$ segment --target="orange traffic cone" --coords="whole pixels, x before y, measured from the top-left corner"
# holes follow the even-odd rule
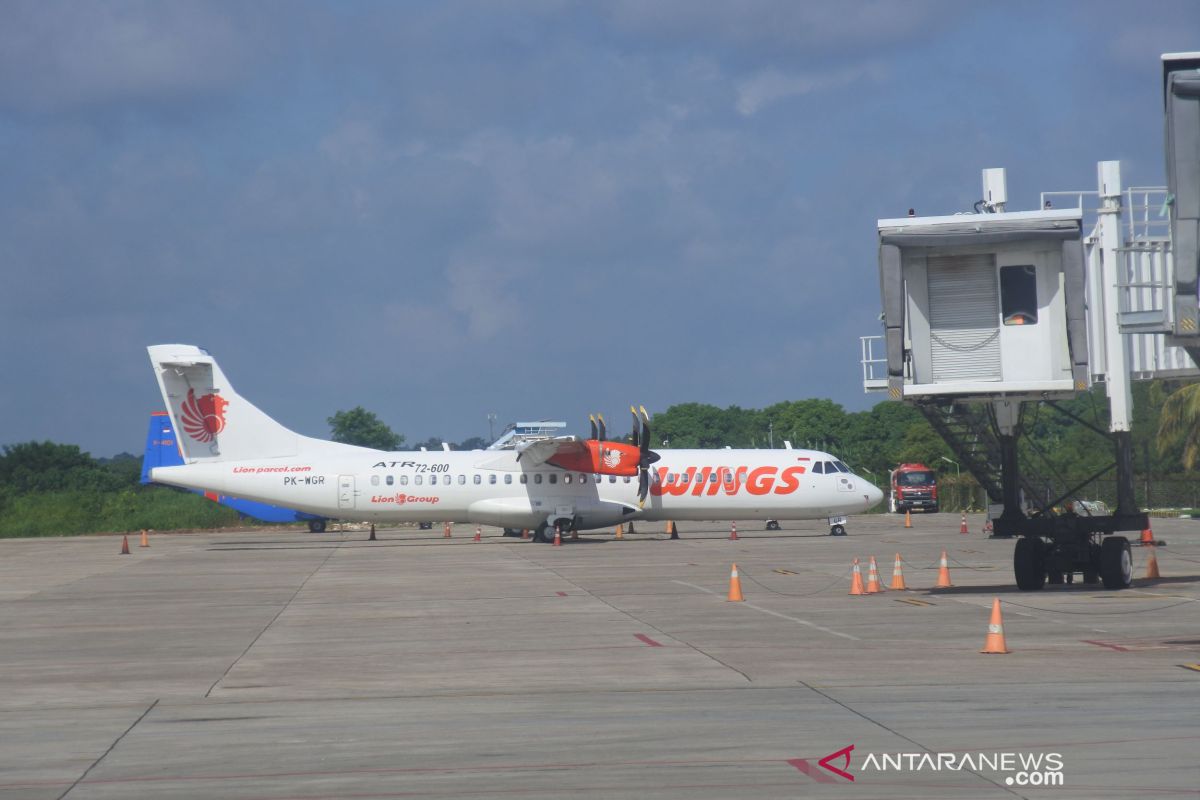
[[[443,538],[451,538],[451,523],[445,522],[443,528]]]
[[[623,540],[624,538],[623,524],[619,524],[616,528],[615,535],[615,540]]]
[[[1156,579],[1161,577],[1158,566],[1156,555],[1156,549],[1153,543],[1150,544],[1150,554],[1147,561],[1145,578],[1150,579]]]
[[[902,562],[899,552],[895,555],[893,578],[889,589],[896,590],[907,590],[902,570]]]
[[[906,509],[905,514],[905,521],[904,528],[912,528],[911,510]]]
[[[940,559],[938,578],[934,588],[948,588],[953,586],[950,576],[948,565],[947,551],[943,549]]]
[[[123,541],[121,549],[120,554],[126,555],[130,554],[128,539],[127,535],[123,536]]]
[[[993,524],[991,520],[987,519],[984,524],[983,528],[983,532],[989,534],[993,533]]]
[[[858,558],[855,558],[852,564],[852,583],[849,595],[862,595],[866,594],[864,587]]]
[[[553,546],[561,546],[562,542],[561,535],[561,531],[560,527],[556,524],[553,542]]]
[[[731,529],[729,537],[729,540],[734,541],[740,540],[739,539],[736,526],[736,522],[731,522]]]
[[[473,541],[476,542],[481,542],[481,527],[477,525]]]
[[[879,579],[875,558],[872,555],[869,559],[868,576],[865,592],[868,594],[883,592]]]
[[[522,529],[522,531],[521,538],[526,540],[530,538],[530,534],[529,529]]]
[[[1143,546],[1154,545],[1154,539],[1151,529],[1148,527],[1141,532],[1140,545]]]
[[[735,563],[732,566],[728,596],[727,600],[738,602],[744,601],[744,599],[741,588],[738,570]]]
[[[967,520],[965,512],[963,512],[961,518],[960,530],[960,534],[966,534],[969,532],[968,529]]]
[[[1007,648],[1003,628],[1000,602],[999,598],[994,598],[993,605],[984,647],[980,652],[984,654],[1007,654],[1011,652]]]
[[[148,533],[146,529],[142,529],[141,534],[141,539],[139,547],[146,548],[150,547],[148,540]]]

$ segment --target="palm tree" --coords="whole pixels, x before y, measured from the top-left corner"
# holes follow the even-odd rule
[[[1200,459],[1200,383],[1193,383],[1183,387],[1171,394],[1166,400],[1162,408],[1156,440],[1157,447],[1160,455],[1176,445],[1183,443],[1182,462],[1185,468],[1192,470]]]

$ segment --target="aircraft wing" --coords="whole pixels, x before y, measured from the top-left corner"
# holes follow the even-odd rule
[[[575,436],[565,436],[539,440],[526,443],[517,447],[517,461],[527,467],[536,467],[557,456],[590,458],[590,453],[584,441]]]

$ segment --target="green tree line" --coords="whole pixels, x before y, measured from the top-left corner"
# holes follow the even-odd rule
[[[0,448],[0,536],[34,536],[93,532],[209,528],[236,524],[237,513],[189,492],[140,484],[141,457],[125,453],[110,459],[96,459],[75,445],[45,441],[14,444]],[[781,402],[762,409],[724,408],[698,403],[678,404],[652,416],[654,448],[780,448],[787,439],[796,447],[820,449],[836,455],[879,485],[886,485],[888,471],[901,462],[921,462],[939,471],[944,482],[954,478],[953,454],[916,409],[903,403],[884,401],[865,411],[850,412],[827,398]],[[1171,396],[1176,387],[1159,381],[1134,384],[1135,468],[1146,487],[1144,495],[1151,498],[1150,476],[1200,485],[1184,465],[1185,458],[1196,458],[1200,392],[1190,386]],[[1062,475],[1076,479],[1104,468],[1113,461],[1112,443],[1076,420],[1031,403],[1026,414],[1024,448]],[[333,440],[390,450],[401,448],[406,440],[361,405],[328,418]],[[1107,402],[1102,385],[1061,404],[1069,413],[1104,431],[1108,426]],[[453,447],[465,451],[488,444],[475,436]],[[973,489],[973,479],[965,474],[959,487],[967,497]],[[443,440],[433,437],[415,446],[438,450]],[[1181,408],[1187,401],[1196,406],[1191,412]],[[1158,436],[1162,420],[1169,435]]]

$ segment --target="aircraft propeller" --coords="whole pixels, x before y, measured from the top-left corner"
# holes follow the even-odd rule
[[[649,417],[643,405],[639,407],[640,415],[631,405],[630,409],[633,416],[633,431],[631,435],[631,443],[639,448],[638,479],[638,489],[639,507],[643,507],[649,492],[650,475],[649,470],[650,465],[660,460],[661,456],[650,449],[651,433],[649,422]]]

